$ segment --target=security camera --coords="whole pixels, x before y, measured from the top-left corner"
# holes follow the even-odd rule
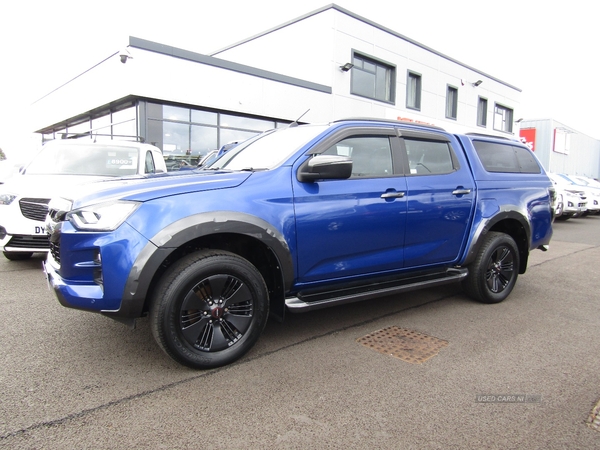
[[[132,59],[133,58],[127,49],[123,49],[119,54],[119,56],[121,63],[125,64],[126,63],[128,59]]]

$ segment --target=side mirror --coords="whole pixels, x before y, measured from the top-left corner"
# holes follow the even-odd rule
[[[298,175],[299,182],[310,182],[318,180],[333,179],[346,179],[350,177],[352,172],[352,162],[351,157],[334,155],[316,155],[308,160],[299,168]]]

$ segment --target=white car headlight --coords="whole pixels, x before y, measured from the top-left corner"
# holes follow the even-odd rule
[[[111,231],[117,228],[137,209],[140,203],[129,201],[116,201],[112,202],[102,203],[71,211],[66,215],[66,219],[70,221],[75,228],[84,231]]]
[[[0,205],[9,205],[14,201],[17,196],[18,195],[15,195],[7,193],[1,193],[0,196]]]

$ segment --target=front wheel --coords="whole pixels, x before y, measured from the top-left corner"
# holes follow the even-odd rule
[[[519,255],[517,245],[510,235],[499,232],[488,232],[485,237],[475,261],[469,267],[469,274],[463,283],[463,287],[469,296],[482,303],[498,303],[506,299],[511,292],[517,280],[519,268]]]
[[[243,356],[256,343],[267,321],[269,304],[268,292],[262,277],[256,268],[246,260],[234,254],[223,251],[198,251],[183,258],[172,266],[162,278],[153,296],[150,313],[151,330],[160,347],[177,362],[196,369],[210,369],[231,363]]]

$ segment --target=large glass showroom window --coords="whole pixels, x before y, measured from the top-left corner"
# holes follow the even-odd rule
[[[103,112],[74,120],[62,126],[49,130],[43,130],[43,142],[55,139],[60,139],[64,137],[75,138],[87,138],[99,141],[115,139],[120,140],[138,140],[136,113],[136,106],[130,106],[125,108],[114,111]]]
[[[242,141],[262,132],[276,127],[281,124],[274,121],[251,118],[175,106],[147,103],[146,107],[148,122],[147,141],[161,148],[166,159],[169,170],[176,170],[185,165],[196,165],[200,159],[211,151],[233,141]]]

